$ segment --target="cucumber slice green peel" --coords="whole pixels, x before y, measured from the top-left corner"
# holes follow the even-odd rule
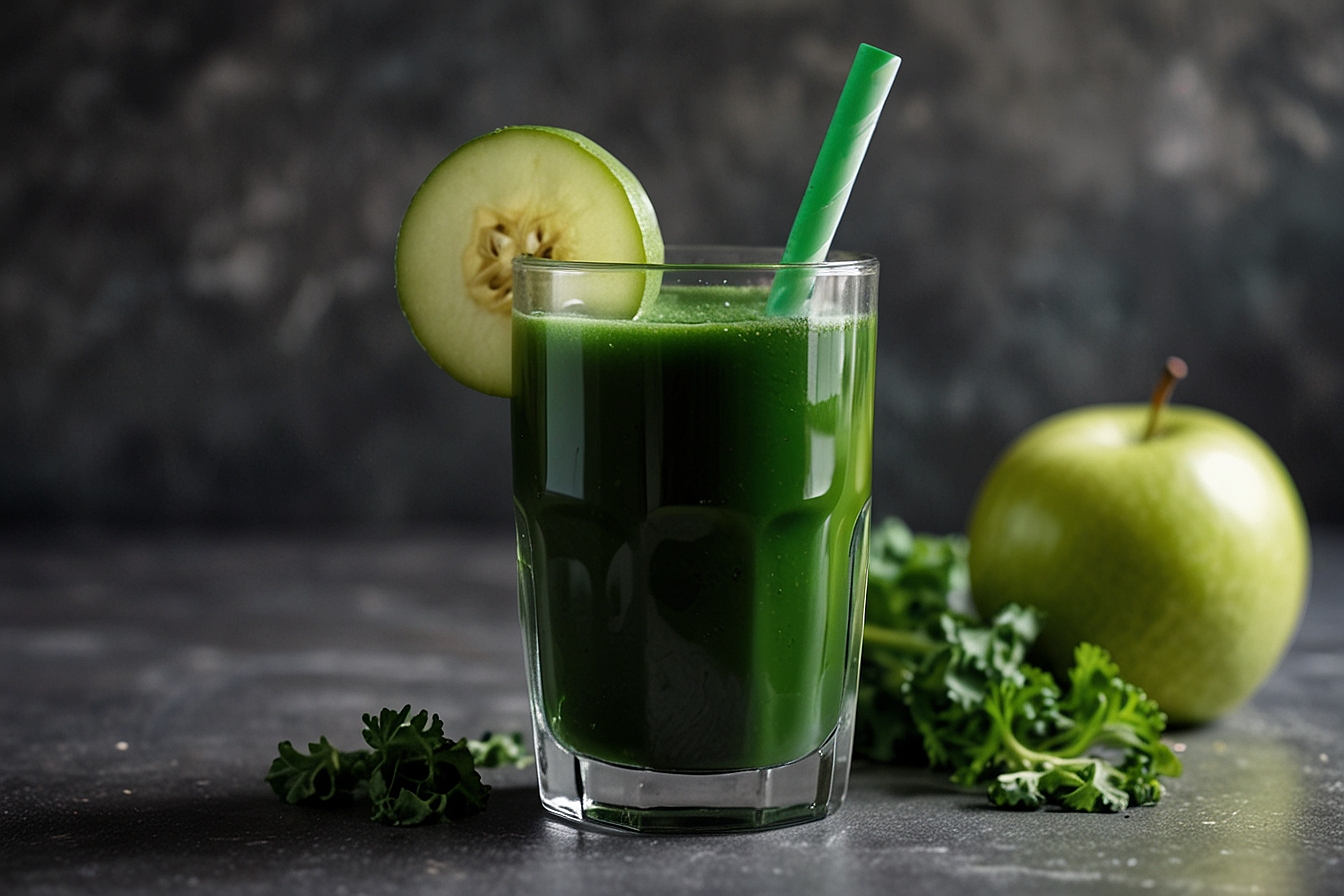
[[[564,260],[654,263],[663,262],[663,243],[652,204],[636,177],[607,151],[578,133],[549,127],[517,126],[490,132],[459,147],[430,173],[411,201],[401,225],[396,247],[396,286],[401,307],[419,343],[439,366],[465,385],[488,394],[508,397],[512,390],[511,347],[512,259],[521,253]],[[576,297],[601,317],[634,317],[647,292],[657,290],[657,278],[638,275],[623,288],[594,290],[593,294]]]

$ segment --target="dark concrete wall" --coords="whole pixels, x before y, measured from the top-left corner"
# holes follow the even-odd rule
[[[506,403],[460,388],[421,354],[395,304],[390,257],[401,212],[424,174],[459,142],[505,123],[549,123],[583,131],[624,159],[649,189],[669,242],[782,243],[855,46],[864,39],[905,57],[836,244],[883,260],[875,497],[878,513],[900,512],[922,527],[960,527],[982,474],[1010,438],[1041,416],[1082,403],[1144,399],[1166,354],[1183,354],[1193,371],[1178,398],[1231,413],[1260,432],[1287,461],[1315,522],[1344,523],[1344,10],[1337,2],[971,0],[662,0],[658,2],[292,2],[68,3],[16,0],[0,16],[0,519],[12,527],[41,523],[394,525],[510,518]]]

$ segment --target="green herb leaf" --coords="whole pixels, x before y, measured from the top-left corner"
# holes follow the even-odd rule
[[[1024,661],[1041,625],[1036,610],[1010,605],[984,625],[951,606],[964,597],[968,581],[965,540],[958,535],[941,538],[913,534],[900,520],[889,519],[876,529],[870,551],[870,581],[859,692],[856,752],[888,762],[921,751],[932,766],[949,769],[953,782],[967,786],[987,784],[991,803],[1008,808],[1037,808],[1047,804],[1077,811],[1118,811],[1132,804],[1156,803],[1164,791],[1158,777],[1180,775],[1180,762],[1160,738],[1167,718],[1142,690],[1124,681],[1108,653],[1097,645],[1079,644],[1065,694],[1049,673]],[[1119,753],[1119,766],[1094,753],[1100,749]]]
[[[407,705],[399,713],[384,708],[377,719],[365,713],[363,738],[373,749],[368,793],[374,804],[373,820],[396,825],[428,823],[446,818],[459,819],[484,810],[490,788],[481,782],[466,740],[455,741],[444,738],[442,722],[436,714],[431,721],[427,710],[410,717],[411,706]]]
[[[923,756],[919,733],[901,690],[925,657],[943,645],[941,615],[949,609],[949,598],[967,591],[966,539],[954,536],[943,538],[914,535],[902,520],[892,517],[880,523],[870,541],[869,584],[866,605],[855,749],[858,753],[880,761],[916,761]]]
[[[366,774],[364,767],[369,755],[368,751],[340,752],[328,742],[325,737],[321,737],[319,743],[309,743],[309,754],[300,753],[288,740],[278,745],[279,756],[274,760],[265,778],[277,795],[290,804],[311,803],[347,803],[352,801],[361,780]]]
[[[265,778],[279,796],[288,802],[321,805],[347,804],[366,797],[373,803],[372,820],[394,825],[414,825],[467,817],[485,809],[490,789],[481,780],[476,768],[509,764],[521,767],[532,761],[523,745],[522,734],[486,735],[479,741],[446,739],[440,718],[423,710],[412,716],[410,704],[398,712],[384,707],[376,718],[365,713],[363,737],[371,749],[341,753],[324,738],[310,746],[308,755],[297,751],[288,740],[277,745],[279,753]]]
[[[479,740],[467,739],[467,746],[472,756],[476,768],[486,768],[506,766],[525,768],[531,764],[533,759],[526,749],[521,733],[495,734],[486,731]]]

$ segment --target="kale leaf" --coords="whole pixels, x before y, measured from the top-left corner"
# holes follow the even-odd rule
[[[1038,612],[1010,604],[985,624],[952,607],[967,595],[966,542],[961,536],[914,536],[901,520],[888,519],[875,531],[870,552],[869,587],[860,682],[856,752],[879,761],[903,760],[922,752],[932,766],[948,769],[954,782],[966,786],[988,784],[988,797],[997,807],[1033,809],[1049,804],[1076,811],[1111,811],[1157,802],[1164,791],[1159,777],[1180,775],[1180,762],[1161,738],[1167,718],[1142,690],[1124,681],[1106,650],[1085,642],[1076,648],[1065,692],[1048,672],[1025,661],[1040,628]]]
[[[309,743],[309,754],[300,753],[288,740],[278,744],[279,756],[273,762],[265,778],[279,796],[292,804],[345,804],[353,801],[356,791],[367,776],[366,764],[369,753],[363,750],[346,753],[339,751],[323,735],[318,743]]]
[[[484,810],[491,787],[482,783],[477,768],[509,764],[521,767],[530,761],[519,734],[485,736],[479,741],[445,738],[440,718],[423,710],[412,716],[409,703],[399,712],[384,707],[377,717],[365,713],[363,738],[371,749],[341,752],[323,738],[309,745],[309,753],[301,753],[287,741],[278,744],[279,753],[265,778],[277,795],[290,804],[343,805],[367,798],[373,805],[372,819],[391,825],[415,825],[464,818]]]
[[[442,722],[436,714],[431,721],[425,709],[411,717],[408,704],[399,712],[384,708],[377,719],[365,713],[363,737],[373,750],[367,792],[374,805],[373,820],[395,825],[413,825],[467,817],[484,809],[490,788],[481,782],[465,738],[456,742],[444,737]]]
[[[467,746],[477,768],[508,766],[519,768],[524,768],[532,764],[533,758],[527,751],[521,733],[497,734],[485,732],[479,740],[471,739],[467,740]]]

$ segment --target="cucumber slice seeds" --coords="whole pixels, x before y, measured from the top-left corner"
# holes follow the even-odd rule
[[[434,361],[463,384],[488,394],[508,397],[512,391],[511,351],[512,259],[520,254],[567,260],[662,263],[663,243],[651,201],[634,175],[608,152],[578,133],[549,127],[517,126],[490,132],[459,147],[433,170],[413,197],[402,223],[396,247],[396,286],[401,307],[417,339]],[[579,298],[601,317],[634,317],[647,290],[641,277],[634,289],[606,289]]]

